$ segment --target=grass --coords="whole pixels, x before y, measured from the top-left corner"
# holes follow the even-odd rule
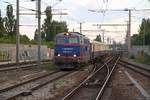
[[[52,62],[48,63],[46,63],[42,65],[43,69],[48,70],[46,71],[57,70],[58,69],[56,65]]]
[[[0,37],[0,43],[14,44],[16,44],[16,39],[15,35],[13,36],[8,36]],[[20,44],[26,44],[33,45],[37,45],[38,43],[38,41],[34,40],[30,40],[21,35],[20,38]],[[48,48],[54,48],[54,41],[48,41],[42,40],[41,43],[41,45],[47,45]]]
[[[149,56],[146,54],[140,55],[142,54],[138,54],[134,56],[132,54],[130,58],[135,62],[144,64],[149,65],[150,65],[150,56]]]

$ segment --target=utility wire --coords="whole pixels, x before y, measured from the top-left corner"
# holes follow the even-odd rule
[[[41,1],[44,5],[48,6],[48,3],[47,3],[43,1]]]
[[[90,9],[87,11],[102,13],[100,12],[107,11],[121,11],[119,12],[124,11],[130,11],[128,10],[135,11],[150,11],[150,9],[149,8],[143,9],[131,9],[125,8],[127,9],[106,9],[108,10],[104,9],[98,9],[94,10]]]
[[[37,10],[28,8],[21,6],[18,7],[31,11],[38,12]],[[5,1],[1,1],[7,4],[8,4],[16,6],[16,4],[12,4],[12,3]],[[67,9],[63,9],[61,10],[65,10]],[[46,12],[42,12],[40,13],[44,13]],[[53,10],[55,10],[54,8]],[[56,10],[57,10],[57,9],[56,8]],[[62,14],[63,14],[63,13],[62,12]]]
[[[100,0],[96,0],[98,7],[99,8],[101,8],[99,1]]]
[[[26,9],[28,10],[37,12],[37,10],[28,8],[22,6],[18,6],[21,8]],[[9,2],[1,0],[3,1],[1,2],[5,2],[4,3],[16,6],[16,4],[13,4]]]

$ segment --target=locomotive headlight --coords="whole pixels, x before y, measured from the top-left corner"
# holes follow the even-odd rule
[[[60,56],[60,54],[56,55],[59,56]]]
[[[76,53],[75,55],[74,53],[73,57],[77,57]]]

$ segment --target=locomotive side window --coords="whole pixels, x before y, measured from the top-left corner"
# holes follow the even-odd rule
[[[78,43],[78,41],[77,37],[69,37],[68,40],[69,43]]]
[[[63,37],[59,37],[56,39],[56,43],[59,44],[64,44],[65,42],[65,38]]]
[[[81,35],[80,37],[80,43],[83,44],[84,44],[84,39]]]
[[[89,41],[86,39],[84,39],[84,44],[89,44]]]

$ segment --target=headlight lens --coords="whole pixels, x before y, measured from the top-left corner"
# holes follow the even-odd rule
[[[73,57],[77,57],[76,53],[75,55],[74,53]]]
[[[59,56],[60,56],[60,54],[56,55]]]

